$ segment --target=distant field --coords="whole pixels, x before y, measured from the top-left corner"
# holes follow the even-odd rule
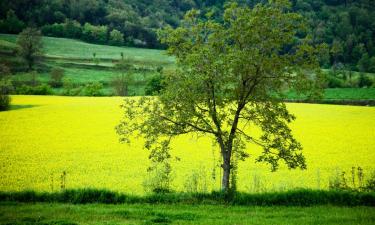
[[[364,100],[375,99],[375,88],[326,88],[328,89],[324,89],[324,99],[329,100],[337,100],[341,99],[354,100]],[[291,92],[289,93],[288,94],[288,98],[291,99],[299,99],[299,98],[295,93]]]
[[[63,38],[43,37],[44,51],[49,58],[43,62],[47,68],[59,67],[64,69],[65,73],[64,79],[69,79],[77,85],[84,85],[90,82],[101,82],[105,86],[103,92],[106,95],[113,95],[114,91],[111,85],[111,81],[121,73],[113,69],[115,61],[121,59],[120,53],[123,52],[126,58],[137,67],[146,69],[138,72],[133,76],[135,82],[130,87],[130,95],[144,95],[144,89],[148,79],[155,75],[157,66],[169,67],[173,67],[175,62],[173,57],[167,56],[165,51],[160,50],[110,46],[91,44],[76,40]],[[338,100],[342,99],[349,100],[364,100],[375,99],[375,88],[335,88],[331,89],[325,89],[324,100]],[[0,34],[0,46],[5,50],[15,48],[16,35]],[[48,83],[50,80],[50,75],[48,71],[40,71],[36,79],[43,83]],[[30,80],[30,75],[26,73],[19,73],[12,79],[22,82]],[[94,51],[97,58],[101,58],[99,61],[99,65],[95,65],[92,59]],[[288,99],[300,99],[292,92],[288,94]],[[56,95],[62,94],[63,89],[54,89]],[[371,78],[375,80],[374,74],[366,74]],[[352,77],[358,77],[358,73],[354,72]]]
[[[117,191],[140,194],[144,193],[144,183],[149,177],[146,171],[149,162],[147,158],[148,152],[142,149],[141,143],[135,140],[131,146],[120,144],[114,128],[119,121],[122,113],[119,105],[123,102],[121,97],[69,97],[47,96],[13,96],[12,110],[0,113],[0,190],[17,190],[32,189],[45,191],[58,190],[60,185],[60,177],[63,171],[67,171],[66,188],[81,188],[85,187],[104,188]],[[292,125],[293,132],[303,145],[308,167],[306,171],[295,170],[291,171],[283,167],[277,172],[271,173],[268,166],[254,163],[255,156],[259,153],[259,148],[248,145],[252,157],[244,163],[240,163],[238,190],[251,192],[273,190],[283,190],[298,187],[327,188],[330,179],[340,176],[342,169],[349,175],[352,167],[362,167],[367,177],[374,168],[373,163],[375,159],[375,107],[342,106],[309,104],[288,104],[288,108],[298,117]],[[172,154],[181,158],[181,162],[175,162],[173,166],[173,189],[182,191],[186,189],[191,181],[198,173],[199,189],[205,191],[220,189],[220,173],[218,157],[218,149],[212,147],[210,139],[204,138],[197,140],[189,135],[176,140]]]
[[[166,55],[165,51],[161,50],[149,49],[137,48],[125,47],[121,47],[102,45],[91,44],[87,43],[77,40],[62,38],[47,37],[43,37],[44,52],[48,56],[54,57],[69,58],[92,58],[94,53],[96,53],[96,57],[100,58],[111,59],[121,59],[120,53],[123,52],[124,53],[124,57],[128,57],[135,60],[144,61],[158,62],[163,63],[173,63],[174,59]],[[16,41],[17,35],[4,34],[0,34],[0,39],[15,43]]]
[[[11,224],[26,225],[31,224],[42,225],[60,225],[67,224],[71,225],[112,224],[199,224],[205,225],[252,224],[264,225],[262,224],[276,224],[281,225],[286,224],[323,225],[343,225],[372,224],[375,220],[375,209],[372,207],[336,207],[330,206],[308,207],[231,207],[220,205],[165,205],[161,204],[155,205],[142,204],[130,205],[103,205],[99,204],[87,205],[51,204],[34,204],[2,203],[0,206],[0,224]]]

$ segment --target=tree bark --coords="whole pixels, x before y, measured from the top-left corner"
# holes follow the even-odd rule
[[[222,184],[222,189],[224,192],[228,192],[230,189],[230,179],[231,167],[230,160],[231,162],[230,155],[230,151],[227,150],[229,149],[226,149],[222,150],[223,163],[222,166],[223,171]]]

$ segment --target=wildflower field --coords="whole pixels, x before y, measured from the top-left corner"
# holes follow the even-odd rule
[[[142,140],[133,140],[132,145],[120,144],[115,129],[122,116],[121,106],[122,97],[70,97],[48,96],[12,96],[12,108],[8,111],[0,112],[0,191],[13,191],[29,189],[41,191],[59,191],[63,182],[64,188],[102,188],[129,193],[144,194],[145,184],[150,176],[147,172],[149,163],[147,150],[142,149]],[[272,173],[267,165],[258,164],[254,162],[259,149],[252,145],[248,146],[251,157],[247,161],[239,163],[238,190],[250,192],[291,189],[298,187],[307,187],[317,189],[328,189],[329,179],[340,178],[343,172],[346,172],[349,185],[359,185],[356,176],[353,183],[350,175],[353,167],[356,173],[358,167],[362,168],[366,179],[375,168],[373,164],[375,160],[375,108],[369,107],[305,104],[291,104],[287,106],[298,118],[291,126],[297,139],[302,143],[307,161],[308,170],[289,170],[284,167]],[[173,145],[173,155],[182,159],[173,163],[173,190],[186,191],[193,186],[200,191],[207,191],[220,188],[219,152],[208,137],[197,139],[188,135],[178,139]]]

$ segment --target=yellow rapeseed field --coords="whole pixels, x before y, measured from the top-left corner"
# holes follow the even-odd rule
[[[13,110],[0,113],[0,191],[30,189],[44,191],[60,190],[61,173],[66,172],[65,188],[75,188],[94,187],[139,194],[144,193],[143,183],[147,180],[148,152],[142,148],[141,141],[134,140],[131,146],[120,144],[114,128],[118,123],[122,115],[119,105],[123,102],[121,97],[69,97],[47,96],[13,96]],[[295,170],[291,171],[281,167],[277,172],[271,173],[268,166],[253,163],[258,149],[249,145],[250,152],[255,154],[245,162],[239,165],[238,187],[240,191],[280,190],[297,187],[327,188],[329,178],[342,171],[349,173],[352,167],[362,167],[366,176],[374,169],[375,153],[375,107],[365,107],[306,104],[288,104],[288,108],[297,116],[297,120],[291,125],[296,137],[303,145],[308,167],[306,171]],[[218,167],[218,151],[208,138],[195,139],[191,137],[181,137],[174,144],[173,154],[182,160],[173,164],[173,187],[177,190],[186,190],[186,186],[195,174],[199,174],[200,189],[219,189],[220,171]]]

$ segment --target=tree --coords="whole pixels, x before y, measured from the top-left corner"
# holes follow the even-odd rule
[[[109,40],[109,44],[113,45],[117,45],[120,46],[124,44],[124,41],[123,34],[119,31],[115,29],[111,31],[110,34]]]
[[[222,186],[224,191],[231,191],[230,178],[232,173],[236,173],[237,160],[244,160],[250,156],[248,142],[262,147],[263,151],[255,161],[269,163],[272,171],[277,170],[281,159],[290,169],[299,168],[305,169],[306,165],[301,145],[293,136],[288,124],[296,118],[290,113],[283,101],[285,88],[291,88],[314,97],[321,86],[318,78],[321,76],[318,53],[326,49],[325,45],[312,46],[310,40],[302,39],[289,51],[284,50],[295,40],[297,31],[305,29],[301,15],[289,12],[291,4],[285,0],[274,0],[264,4],[258,4],[253,8],[243,7],[233,4],[226,8],[222,25],[209,18],[202,20],[198,19],[198,12],[194,10],[187,13],[181,27],[175,29],[167,28],[159,34],[163,44],[169,45],[168,52],[176,57],[178,66],[176,70],[165,77],[165,86],[158,97],[144,97],[140,99],[125,99],[123,106],[124,118],[116,128],[122,142],[129,143],[132,137],[141,137],[145,140],[144,147],[150,151],[150,159],[154,162],[166,163],[172,160],[170,144],[176,136],[192,134],[211,137],[217,144],[220,150],[223,171]],[[261,133],[251,133],[252,127],[258,127]]]
[[[1,29],[3,33],[7,32],[8,33],[16,34],[20,32],[25,26],[25,24],[20,20],[18,18],[14,11],[15,10],[10,9],[7,13],[6,15],[6,19],[4,20],[0,20],[0,31]]]
[[[6,65],[2,64],[0,64],[0,111],[7,110],[9,107],[11,100],[11,99],[9,96],[9,94],[12,89],[12,85],[11,80],[9,76],[10,75],[10,71],[8,67]]]
[[[25,28],[19,35],[17,39],[17,43],[19,46],[18,54],[26,61],[28,66],[28,70],[32,70],[35,63],[35,62],[42,53],[42,49],[41,32],[38,30],[34,28]]]
[[[62,87],[63,83],[62,78],[63,80],[64,74],[64,70],[60,68],[53,68],[50,73],[51,78],[50,85],[55,88]]]
[[[117,76],[112,80],[112,84],[115,90],[117,96],[127,96],[129,93],[129,86],[133,81],[134,66],[129,62],[125,59],[123,53],[121,53],[121,55],[122,59],[115,65],[115,68],[120,71],[121,74]]]

